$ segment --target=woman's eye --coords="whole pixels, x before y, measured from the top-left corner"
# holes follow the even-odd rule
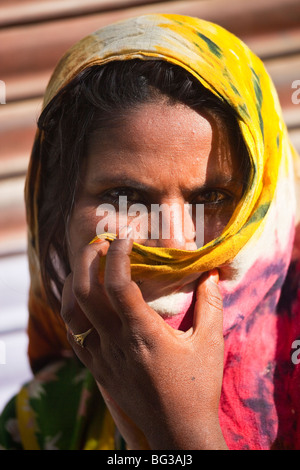
[[[141,198],[138,192],[134,190],[127,188],[116,188],[105,192],[102,197],[104,199],[113,203],[114,204],[118,204],[120,201],[119,197],[122,197],[123,201],[122,200],[123,204],[126,203],[126,198],[127,200],[127,204],[132,204],[137,203],[141,201]]]
[[[215,190],[213,191],[208,191],[201,194],[196,198],[196,203],[201,204],[219,204],[227,202],[232,200],[232,198],[229,194],[222,191],[219,191]]]

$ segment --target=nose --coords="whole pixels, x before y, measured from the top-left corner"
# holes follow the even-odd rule
[[[147,246],[179,249],[184,250],[196,250],[198,246],[197,245],[195,225],[197,221],[194,219],[191,205],[177,202],[167,203],[165,202],[161,204],[151,204],[151,212],[148,218],[148,238],[142,243]]]

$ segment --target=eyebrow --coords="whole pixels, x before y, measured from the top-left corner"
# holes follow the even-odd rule
[[[106,177],[97,176],[90,181],[90,185],[97,186],[102,185],[110,187],[110,186],[117,187],[126,187],[131,188],[142,191],[146,193],[152,192],[157,189],[157,186],[152,186],[137,180],[122,176],[123,175],[114,175]],[[187,191],[191,193],[208,190],[214,188],[222,186],[228,186],[232,185],[239,186],[243,184],[242,180],[233,176],[223,175],[225,174],[218,174],[220,175],[215,175],[200,185],[195,185]]]
[[[130,187],[147,192],[148,191],[153,191],[154,188],[150,186],[139,181],[133,179],[127,178],[121,175],[111,175],[113,176],[103,177],[96,177],[92,179],[91,178],[90,184],[94,186],[104,185],[107,186],[122,187],[122,186],[126,187]]]

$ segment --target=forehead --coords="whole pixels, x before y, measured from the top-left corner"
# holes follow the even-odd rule
[[[98,172],[110,172],[116,174],[129,176],[139,174],[141,178],[154,177],[158,180],[163,176],[172,175],[179,177],[181,171],[184,177],[198,178],[200,173],[204,178],[208,171],[230,172],[234,170],[235,164],[235,147],[223,120],[209,112],[198,112],[183,104],[172,104],[165,102],[156,102],[141,105],[116,121],[111,126],[107,125],[93,133],[88,146],[87,175],[91,177]]]

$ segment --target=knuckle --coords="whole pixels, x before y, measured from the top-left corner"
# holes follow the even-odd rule
[[[117,254],[119,256],[120,253],[127,253],[127,246],[130,241],[130,240],[120,238],[122,239],[117,239],[112,243],[111,244],[108,252],[110,256],[111,255]]]
[[[130,282],[124,281],[122,281],[115,276],[113,276],[109,279],[105,279],[105,289],[107,293],[109,296],[113,296],[116,300],[121,301],[123,300],[127,290],[129,288]]]
[[[83,304],[84,304],[88,301],[90,294],[90,289],[82,283],[75,283],[73,286],[73,291],[74,295],[79,302]]]
[[[109,250],[109,254],[113,256],[115,253],[119,253],[120,249],[120,242],[117,238],[115,241],[114,239],[114,242],[110,244]]]
[[[216,286],[212,283],[208,283],[210,284],[206,286],[206,303],[214,309],[221,311],[223,310],[223,301],[219,290],[217,286]]]
[[[132,333],[130,339],[129,344],[129,348],[134,358],[136,363],[145,363],[150,356],[154,348],[153,344],[153,340],[149,339],[142,335],[137,333]]]
[[[115,297],[116,297],[122,294],[123,288],[123,287],[120,283],[115,280],[105,280],[105,289],[107,293],[109,296],[111,295]]]
[[[109,259],[111,263],[118,263],[120,259],[124,254],[124,250],[122,248],[122,243],[120,243],[120,240],[115,240],[110,246],[108,252],[107,251],[107,256]]]
[[[221,311],[223,310],[223,303],[221,298],[220,297],[220,296],[214,294],[210,294],[207,299],[207,301],[208,305],[214,309]]]

